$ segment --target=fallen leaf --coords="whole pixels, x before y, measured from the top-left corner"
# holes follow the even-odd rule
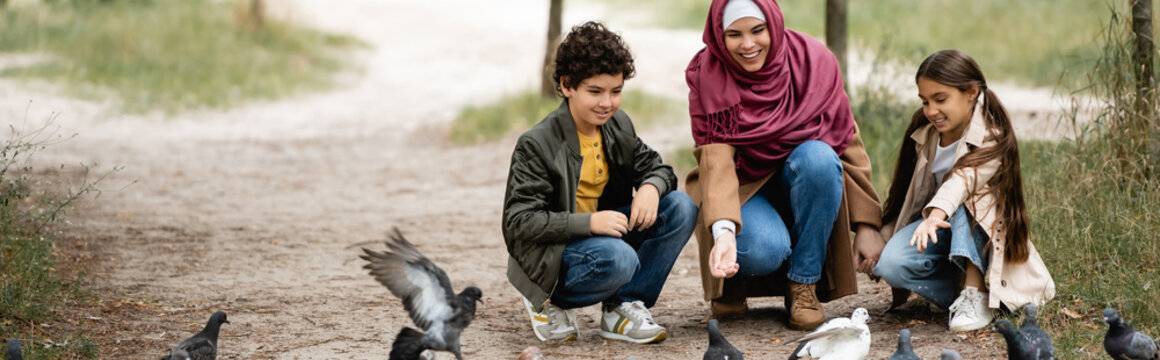
[[[1079,319],[1083,317],[1083,316],[1065,307],[1060,308],[1060,312],[1069,317],[1073,319]]]

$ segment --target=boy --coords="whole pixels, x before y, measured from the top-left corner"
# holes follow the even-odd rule
[[[565,99],[560,107],[520,137],[513,152],[506,189],[502,227],[509,255],[508,279],[523,296],[535,335],[541,340],[575,340],[580,335],[572,309],[602,302],[601,337],[637,343],[656,343],[668,338],[664,327],[657,325],[648,309],[653,306],[675,261],[694,229],[697,211],[689,196],[674,190],[678,182],[670,166],[663,164],[660,155],[638,139],[629,117],[619,109],[623,81],[634,76],[633,58],[619,36],[595,21],[574,27],[557,49],[553,79]]]

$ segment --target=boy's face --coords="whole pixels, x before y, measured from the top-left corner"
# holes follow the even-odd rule
[[[561,89],[565,97],[569,99],[569,109],[578,130],[586,135],[593,135],[597,127],[606,123],[619,108],[621,100],[621,94],[624,82],[622,74],[613,75],[607,74],[599,74],[580,81],[575,88],[571,89],[565,87]]]

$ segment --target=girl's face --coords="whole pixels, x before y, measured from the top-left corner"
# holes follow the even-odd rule
[[[925,77],[918,77],[917,84],[924,114],[940,133],[944,145],[958,140],[962,135],[970,121],[976,98],[979,93],[979,88],[972,88],[966,91],[961,91],[954,87],[940,83]]]
[[[756,72],[762,68],[768,55],[771,41],[769,32],[765,22],[754,17],[745,17],[735,21],[726,28],[724,34],[724,41],[726,49],[729,53],[731,58],[747,72]]]
[[[623,74],[612,75],[606,74],[600,74],[585,79],[572,89],[561,87],[562,92],[569,100],[569,109],[578,131],[590,136],[594,134],[597,127],[606,123],[618,109],[620,105],[622,88],[624,83]]]

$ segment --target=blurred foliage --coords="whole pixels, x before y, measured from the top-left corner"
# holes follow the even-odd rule
[[[1115,11],[1102,34],[1101,56],[1087,73],[1088,83],[1075,92],[1077,102],[1064,119],[1078,130],[1078,137],[1054,143],[1036,144],[1023,156],[1027,196],[1032,216],[1032,234],[1056,281],[1059,296],[1039,312],[1045,316],[1061,359],[1102,357],[1102,339],[1107,327],[1099,320],[1104,307],[1116,307],[1124,319],[1137,330],[1153,336],[1160,334],[1160,307],[1156,307],[1160,294],[1160,242],[1155,241],[1160,228],[1160,180],[1155,173],[1160,167],[1160,125],[1157,120],[1155,94],[1138,94],[1136,84],[1140,76],[1132,56],[1134,48],[1128,13]],[[1080,104],[1095,108],[1095,119],[1089,122],[1080,121],[1085,115]]]
[[[95,358],[97,349],[89,339],[67,334],[57,334],[58,330],[42,326],[53,322],[57,311],[82,296],[81,275],[71,278],[60,274],[57,269],[55,244],[48,228],[61,222],[61,217],[73,203],[88,193],[99,192],[97,185],[108,173],[90,179],[89,167],[83,167],[78,174],[64,174],[65,167],[48,171],[35,171],[29,163],[32,154],[68,139],[57,134],[51,120],[43,127],[32,129],[19,129],[10,124],[10,134],[0,145],[0,335],[21,340],[27,359]]]
[[[473,144],[496,140],[512,132],[528,130],[561,105],[562,98],[543,98],[537,92],[529,92],[510,95],[488,104],[479,106],[469,106],[461,110],[451,126],[449,136],[453,143],[460,144]],[[672,124],[688,120],[687,108],[683,102],[639,91],[624,91],[622,95],[620,109],[629,115],[638,131],[653,124],[663,123]]]
[[[880,44],[889,44],[885,56],[905,64],[917,64],[928,55],[941,49],[956,48],[969,53],[984,67],[991,82],[1010,81],[1025,85],[1052,86],[1062,83],[1073,87],[1085,81],[1082,70],[1088,68],[1100,55],[1097,37],[1106,21],[1109,8],[1125,9],[1129,1],[1109,0],[1060,0],[1056,1],[1000,0],[959,1],[955,0],[849,0],[847,12],[850,50],[879,49]],[[599,0],[612,6],[620,6],[652,16],[655,24],[663,27],[703,30],[707,16],[709,0],[642,0],[629,5],[615,4],[608,0]],[[804,32],[824,41],[825,1],[780,1],[787,28]]]
[[[107,99],[110,89],[127,112],[144,112],[154,110],[174,111],[203,107],[219,108],[233,106],[252,99],[270,99],[329,85],[332,74],[343,68],[345,50],[361,44],[354,39],[300,28],[270,19],[261,27],[249,26],[248,17],[229,2],[204,0],[59,0],[54,3],[13,7],[0,14],[0,52],[40,53],[48,55],[48,60],[31,66],[0,71],[0,75],[63,81],[71,84],[68,89],[76,95],[96,99]]]

